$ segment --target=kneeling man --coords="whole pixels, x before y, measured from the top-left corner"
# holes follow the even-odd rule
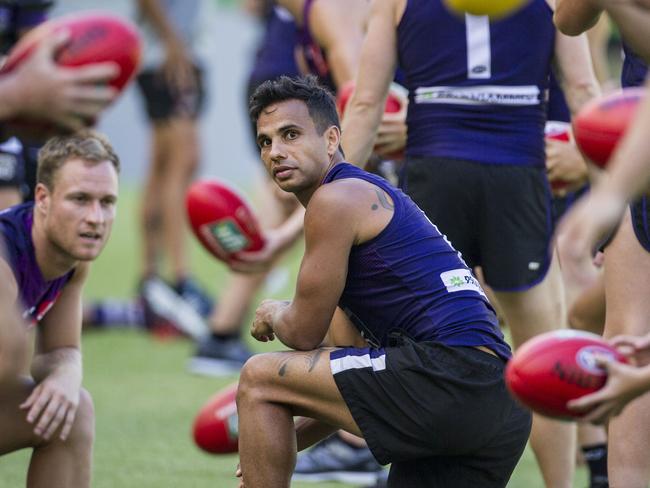
[[[380,178],[343,161],[339,122],[332,96],[312,79],[283,78],[260,85],[250,100],[250,113],[257,126],[257,139],[266,168],[280,188],[295,195],[305,207],[305,250],[292,302],[266,300],[258,307],[251,334],[261,342],[276,338],[295,351],[263,354],[252,357],[242,369],[238,393],[240,469],[245,488],[289,488],[296,453],[340,428],[363,437],[380,464],[392,463],[388,487],[504,487],[523,451],[530,431],[531,416],[510,398],[504,384],[503,369],[511,353],[497,325],[495,314],[480,286],[455,249],[409,198]],[[320,348],[328,334],[342,348]],[[294,425],[294,416],[305,417]],[[356,338],[348,331],[357,329]]]

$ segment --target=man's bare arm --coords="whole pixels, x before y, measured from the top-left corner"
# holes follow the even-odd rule
[[[601,93],[599,84],[596,78],[586,35],[582,34],[576,37],[569,37],[557,31],[555,45],[555,57],[557,66],[559,70],[559,80],[571,112],[574,116],[587,103]]]
[[[356,236],[359,214],[355,211],[353,197],[336,185],[326,185],[318,190],[311,199],[305,217],[305,252],[299,272],[294,299],[290,302],[266,301],[261,304],[256,314],[253,335],[258,338],[275,334],[285,345],[298,350],[310,350],[319,346],[325,337],[345,284],[349,253]],[[268,334],[264,333],[264,326],[268,326]]]
[[[3,312],[0,324],[0,383],[15,379],[21,372],[26,362],[29,349],[28,344],[29,336],[26,325],[20,315],[16,305],[18,292],[15,278],[8,263],[0,257],[0,308]]]
[[[592,27],[597,23],[602,11],[592,0],[555,0],[555,8],[554,21],[559,30],[566,35],[573,36],[579,35]]]
[[[79,402],[82,377],[82,367],[80,347],[81,339],[81,306],[82,290],[88,271],[88,264],[84,263],[78,266],[72,279],[67,283],[57,301],[41,322],[37,353],[32,364],[32,374],[37,383],[31,395],[21,406],[27,413],[28,422],[35,424],[34,433],[48,440],[60,426],[60,438],[65,441],[71,429]]]
[[[356,82],[356,89],[348,104],[342,124],[342,147],[346,154],[347,160],[360,167],[364,167],[373,150],[376,133],[380,125],[390,84],[393,78],[397,62],[397,41],[393,0],[378,0],[373,3],[368,23],[368,29],[362,48],[360,62]]]

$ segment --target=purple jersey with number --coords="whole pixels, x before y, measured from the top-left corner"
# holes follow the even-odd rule
[[[398,26],[398,58],[405,77],[405,84],[409,91],[407,155],[413,157],[439,157],[475,161],[480,163],[537,166],[544,166],[544,150],[545,98],[555,37],[555,28],[552,21],[552,11],[545,0],[533,0],[525,7],[503,20],[490,22],[487,16],[466,15],[462,17],[450,13],[441,0],[408,0],[403,16]]]
[[[389,224],[374,238],[351,248],[346,283],[339,304],[370,344],[376,347],[387,346],[392,333],[398,333],[419,342],[434,341],[453,346],[487,346],[506,360],[512,355],[497,324],[496,316],[480,285],[459,254],[409,197],[380,178],[345,162],[334,166],[325,177],[323,185],[340,179],[355,178],[367,181],[385,191],[393,200],[394,214]]]
[[[16,280],[24,318],[32,326],[37,324],[54,304],[62,289],[72,277],[74,270],[54,280],[46,281],[43,276],[37,263],[32,239],[33,209],[33,201],[15,206],[0,212],[0,233],[4,239],[6,259],[12,270]]]

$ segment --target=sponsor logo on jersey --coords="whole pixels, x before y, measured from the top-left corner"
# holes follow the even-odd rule
[[[481,86],[462,87],[446,86],[420,87],[415,90],[415,103],[421,104],[426,103],[472,105],[496,105],[519,106],[531,106],[540,104],[540,89],[534,85],[515,86],[483,85]]]
[[[445,286],[450,293],[461,291],[472,291],[478,293],[484,297],[486,296],[479,282],[472,274],[470,270],[461,268],[461,269],[452,270],[441,273],[440,277]]]

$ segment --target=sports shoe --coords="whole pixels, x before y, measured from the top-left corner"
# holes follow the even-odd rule
[[[191,278],[186,278],[179,281],[174,288],[177,293],[187,302],[204,318],[209,317],[214,307],[214,302],[206,292],[200,287],[196,281]]]
[[[237,337],[227,339],[217,338],[212,335],[208,335],[198,342],[196,351],[188,365],[188,370],[192,373],[209,376],[220,376],[227,375],[239,372],[244,364],[253,354],[243,341]]]
[[[112,328],[116,327],[125,328],[145,328],[144,310],[141,302],[137,300],[128,300],[106,299],[90,302],[86,302],[83,306],[83,326],[86,328]]]
[[[375,482],[383,470],[382,466],[377,462],[368,448],[356,448],[343,441],[339,436],[335,434],[317,444],[310,449],[298,455],[296,465],[292,479],[296,481],[316,482],[325,481],[336,481],[357,484],[366,484]]]
[[[175,290],[159,277],[153,276],[144,279],[140,284],[139,290],[147,325],[154,329],[160,324],[170,324],[183,334],[197,340],[205,337],[208,332],[207,324],[191,305],[184,300]]]

